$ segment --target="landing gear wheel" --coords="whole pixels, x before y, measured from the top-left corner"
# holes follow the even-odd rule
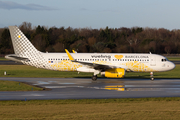
[[[93,81],[96,81],[97,79],[97,75],[93,75],[92,78]]]
[[[153,72],[150,72],[151,81],[155,80],[154,79],[153,76]]]

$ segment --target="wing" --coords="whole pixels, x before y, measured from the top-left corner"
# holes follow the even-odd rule
[[[91,68],[93,68],[97,70],[102,70],[114,68],[120,68],[122,67],[113,66],[115,65],[104,64],[94,63],[88,62],[78,61],[74,59],[72,55],[71,55],[67,49],[65,49],[66,52],[69,58],[72,62],[81,63],[79,64],[85,65]]]
[[[101,70],[113,68],[118,68],[115,66],[103,64],[93,63],[87,62],[77,61],[73,60],[72,62],[76,62],[87,66],[91,68],[93,68],[97,70]]]

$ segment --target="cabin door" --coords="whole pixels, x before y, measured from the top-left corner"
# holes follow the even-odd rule
[[[150,65],[152,66],[156,66],[156,57],[152,56],[151,58],[150,56]]]

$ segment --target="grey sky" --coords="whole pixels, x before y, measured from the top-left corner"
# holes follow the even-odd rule
[[[20,4],[15,2],[9,1],[0,1],[0,9],[5,9],[10,10],[15,9],[30,10],[55,10],[55,9],[48,7],[36,4],[27,4],[23,5],[25,4]]]
[[[164,28],[172,30],[173,29],[180,29],[180,23],[179,25],[180,18],[178,14],[180,10],[180,1],[176,0],[153,0],[149,1],[141,0],[12,0],[6,1],[0,0],[0,14],[1,18],[0,27],[6,27],[10,25],[20,25],[23,21],[30,22],[35,26],[42,25],[50,27],[54,26],[59,27],[65,26],[64,27],[82,28],[86,27],[97,28],[105,28],[107,25],[109,28],[130,27],[134,27],[136,26],[141,27]]]

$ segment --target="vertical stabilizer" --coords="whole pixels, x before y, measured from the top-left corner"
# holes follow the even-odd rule
[[[20,60],[23,64],[25,64],[33,66],[40,68],[43,68],[50,69],[50,67],[46,60],[45,59],[42,53],[43,52],[38,51],[33,45],[21,31],[17,26],[9,26],[9,28],[10,32],[13,45],[14,51],[16,56],[14,57],[19,58],[24,58],[28,59],[28,61]]]
[[[19,56],[25,56],[23,57],[27,56],[27,53],[33,53],[31,54],[35,53],[39,52],[38,51],[27,38],[20,30],[17,26],[9,26],[9,28],[11,36],[12,41],[15,54]]]

